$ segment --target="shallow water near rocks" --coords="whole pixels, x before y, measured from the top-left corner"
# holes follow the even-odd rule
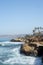
[[[13,42],[5,41],[7,42],[3,41],[5,42],[0,42],[0,65],[43,65],[41,62],[42,62],[41,59],[42,58],[37,57],[25,56],[20,54],[20,47],[22,43],[23,45],[23,42]]]

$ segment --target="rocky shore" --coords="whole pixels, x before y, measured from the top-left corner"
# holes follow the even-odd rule
[[[27,37],[27,34],[24,38],[20,38],[9,40],[12,42],[24,42],[24,44],[22,44],[20,50],[20,54],[23,54],[27,56],[43,56],[43,35],[39,36],[40,35],[35,36],[33,35],[29,36],[29,34]]]
[[[25,44],[21,45],[20,52],[22,54],[28,55],[28,56],[31,55],[31,56],[43,56],[43,36],[39,36],[39,35],[38,36],[34,36],[35,35],[32,36],[27,38],[27,37],[25,37],[27,41],[25,41]],[[28,41],[28,42],[27,42]]]
[[[24,40],[25,44],[22,44],[20,49],[20,53],[28,56],[36,56],[43,57],[43,32],[42,32],[39,30],[43,28],[39,27],[37,29],[36,27],[33,31],[33,34],[31,35],[26,35],[24,38]],[[38,32],[34,31],[37,30],[38,30]]]
[[[9,41],[14,42],[23,42],[21,40],[17,39],[12,39]]]
[[[24,37],[17,38],[16,40],[13,39],[10,41],[15,42],[23,42],[25,43],[21,45],[20,50],[20,54],[23,54],[27,56],[33,56],[38,57],[42,57],[42,62],[43,60],[43,36],[42,32],[41,33],[40,31],[36,33],[35,31],[35,33],[31,35],[27,35]]]

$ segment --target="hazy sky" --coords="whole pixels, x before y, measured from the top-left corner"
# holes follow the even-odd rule
[[[38,27],[42,26],[43,28],[43,0],[0,0],[0,32],[1,36],[3,34],[24,34],[31,33],[34,27],[36,27],[40,26]]]

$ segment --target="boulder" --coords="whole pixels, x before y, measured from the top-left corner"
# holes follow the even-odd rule
[[[27,55],[30,55],[31,53],[32,48],[26,44],[25,44],[21,46],[20,53]]]
[[[21,45],[20,52],[22,54],[24,54],[28,56],[37,56],[37,49],[36,51],[34,46],[30,46],[27,44],[23,44],[25,45]]]

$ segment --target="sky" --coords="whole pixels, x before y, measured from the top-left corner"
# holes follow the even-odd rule
[[[43,27],[43,0],[0,0],[0,35],[10,34],[14,34],[12,35],[17,34],[29,34],[33,32],[31,31],[35,28],[33,27],[41,27],[39,26]]]

